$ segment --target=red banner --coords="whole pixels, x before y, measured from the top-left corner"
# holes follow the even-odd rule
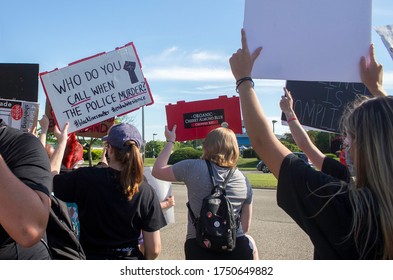
[[[177,125],[176,134],[176,141],[182,141],[200,139],[204,139],[210,131],[221,126],[225,126],[231,129],[236,133],[242,133],[242,127],[239,97],[235,96],[229,98],[226,96],[220,96],[219,98],[192,102],[179,101],[175,104],[170,104],[166,105],[167,124],[170,130],[175,124]]]

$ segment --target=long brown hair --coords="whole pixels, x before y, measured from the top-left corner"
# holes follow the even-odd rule
[[[114,152],[115,160],[119,162],[123,167],[120,173],[119,181],[128,200],[131,200],[135,194],[139,191],[139,187],[143,180],[143,162],[142,157],[138,148],[134,141],[128,141],[124,144],[129,148],[124,150],[117,149],[116,147],[111,146]]]
[[[356,172],[356,177],[353,183],[349,185],[349,195],[354,213],[354,219],[352,229],[357,244],[361,253],[365,254],[367,246],[377,241],[371,237],[372,229],[376,226],[376,235],[380,234],[383,238],[382,252],[379,252],[383,259],[393,259],[393,146],[393,98],[390,96],[361,100],[357,101],[353,107],[348,109],[343,119],[343,128],[346,134],[352,139],[351,148],[354,155],[354,165]]]

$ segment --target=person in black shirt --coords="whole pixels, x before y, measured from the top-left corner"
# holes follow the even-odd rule
[[[284,94],[281,98],[280,103],[280,107],[286,117],[288,126],[289,126],[293,139],[300,149],[304,152],[314,165],[318,169],[327,174],[337,178],[346,182],[350,182],[350,174],[347,167],[340,163],[340,162],[325,156],[315,145],[311,140],[307,133],[303,128],[300,123],[293,109],[293,101],[291,93],[284,87]]]
[[[350,147],[349,158],[354,164],[354,179],[346,182],[310,167],[304,162],[293,154],[277,139],[272,131],[254,90],[251,75],[254,62],[263,49],[259,47],[251,53],[248,48],[245,31],[242,30],[242,47],[230,59],[230,65],[240,97],[244,122],[253,147],[278,180],[277,193],[277,204],[288,213],[309,236],[314,246],[314,259],[393,259],[393,191],[392,187],[393,177],[393,145],[391,140],[393,136],[393,98],[387,95],[382,86],[382,66],[375,60],[373,46],[370,46],[369,63],[362,57],[360,64],[362,80],[375,97],[356,102],[345,112],[342,125]]]
[[[50,205],[49,190],[51,186],[51,180],[49,164],[49,160],[43,147],[37,138],[33,135],[29,133],[24,133],[19,130],[7,126],[4,121],[0,119],[0,237],[0,259],[51,259],[48,250],[40,240],[45,237],[45,231],[49,216]]]
[[[108,168],[82,167],[70,172],[54,176],[53,180],[54,194],[63,201],[74,202],[78,205],[78,215],[80,223],[80,241],[88,259],[154,259],[159,255],[161,248],[160,230],[166,223],[157,195],[151,186],[143,181],[143,163],[139,149],[142,143],[141,137],[137,129],[132,125],[121,123],[111,127],[108,135],[102,139],[106,143],[108,154],[110,159]],[[59,153],[55,152],[51,159],[52,172],[59,173],[67,138],[68,123],[58,137],[59,141],[57,150],[63,151]],[[144,242],[144,255],[139,251],[138,238],[142,231]]]

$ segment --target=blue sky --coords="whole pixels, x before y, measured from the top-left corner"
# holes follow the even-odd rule
[[[63,67],[69,63],[105,51],[110,51],[129,42],[134,42],[142,64],[142,70],[149,83],[155,103],[145,108],[145,140],[152,140],[154,132],[156,140],[164,140],[164,127],[166,123],[165,105],[182,100],[191,101],[216,98],[221,95],[232,96],[236,94],[228,60],[232,53],[240,47],[240,30],[243,24],[244,8],[244,0],[209,0],[187,1],[174,0],[158,1],[124,1],[79,0],[55,1],[44,0],[40,1],[18,0],[8,1],[0,0],[0,8],[2,15],[0,19],[0,63],[39,63],[41,72]],[[273,80],[257,80],[255,88],[269,120],[280,120],[279,101],[285,81]],[[393,62],[377,33],[373,29],[372,38],[375,45],[378,60],[384,65],[384,85],[388,92],[393,93]],[[393,24],[393,2],[389,0],[373,0],[373,26]],[[135,125],[142,131],[142,119],[141,109],[130,114]],[[276,134],[289,131],[277,122],[275,126]],[[45,96],[40,83],[39,94],[41,103],[45,103]]]

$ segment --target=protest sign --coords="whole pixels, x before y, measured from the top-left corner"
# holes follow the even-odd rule
[[[159,180],[152,175],[152,167],[144,167],[144,176],[149,185],[151,185],[155,191],[160,202],[164,201],[170,196],[172,196],[172,189],[171,182]],[[167,223],[175,223],[174,206],[172,206],[172,207],[164,209],[162,209],[165,218]]]
[[[109,119],[101,122],[82,130],[77,131],[76,134],[78,136],[86,137],[101,138],[109,133],[108,132],[108,131],[110,127],[114,124],[114,117]],[[49,120],[49,123],[48,132],[53,132],[55,125],[56,127],[56,122],[53,116],[53,110],[48,100],[46,100],[46,104],[45,113]]]
[[[252,74],[254,78],[309,81],[361,82],[359,71],[359,61],[362,56],[367,56],[371,40],[371,0],[360,1],[356,0],[300,0],[296,1],[288,0],[245,0],[244,26],[247,36],[248,44],[251,52],[259,47],[263,47],[263,51],[255,62]]]
[[[0,118],[9,126],[20,130],[24,132],[32,132],[36,126],[38,117],[39,109],[39,103],[26,101],[5,99],[0,99]]]
[[[144,106],[153,104],[153,99],[147,82],[143,75],[140,62],[135,48],[133,42],[108,53],[103,53],[71,63],[69,66],[49,72],[40,73],[40,78],[45,92],[52,106],[55,118],[60,128],[67,122],[70,122],[69,131],[70,133],[88,128],[96,124],[116,116],[120,116]]]
[[[340,133],[339,125],[341,117],[347,105],[361,95],[371,95],[371,94],[363,83],[348,83],[326,82],[314,82],[292,81],[287,81],[286,86],[291,93],[294,103],[293,107],[299,122],[305,127],[309,129],[321,130],[336,133]],[[281,119],[283,124],[287,124],[285,116],[283,113]]]
[[[177,104],[170,104],[166,105],[166,111],[168,128],[171,129],[175,124],[177,125],[176,134],[176,140],[181,141],[203,139],[211,130],[221,126],[225,126],[231,129],[236,133],[242,133],[242,128],[239,97],[234,96],[230,98],[226,96],[220,96],[219,98],[207,100],[188,102],[182,101],[178,101]]]
[[[375,27],[376,32],[380,35],[381,39],[383,42],[393,60],[393,25],[385,25],[387,26],[383,26]]]
[[[18,63],[0,63],[0,98],[21,100],[33,102],[38,102],[38,80],[39,66],[38,64]]]

